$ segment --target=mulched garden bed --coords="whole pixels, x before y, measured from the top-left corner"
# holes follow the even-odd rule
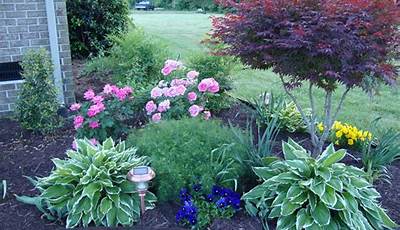
[[[75,133],[71,126],[67,126],[48,136],[36,135],[22,130],[16,121],[8,119],[0,119],[0,180],[7,180],[7,195],[4,201],[0,199],[0,230],[16,229],[20,230],[27,229],[41,230],[46,229],[65,229],[63,223],[53,223],[41,218],[41,214],[36,207],[17,202],[14,195],[33,195],[37,193],[31,184],[24,176],[48,176],[53,166],[52,157],[64,158],[66,149],[70,148]],[[389,214],[396,222],[400,224],[400,162],[396,161],[389,169],[392,174],[392,185],[380,182],[375,185],[381,194],[383,207],[387,209]],[[147,211],[140,222],[136,225],[134,229],[183,229],[175,224],[175,214],[178,209],[178,205],[171,203],[160,204],[153,210]],[[210,229],[219,229],[223,230],[244,229],[248,230],[263,229],[258,219],[249,217],[242,211],[231,220],[216,220],[211,224]],[[243,105],[237,104],[218,114],[224,122],[231,120],[235,124],[245,128],[250,112]],[[301,142],[303,146],[310,147],[307,134],[281,134],[276,141],[286,140],[288,135],[297,141]],[[360,166],[360,162],[353,158],[347,157],[344,162]],[[276,154],[280,154],[280,144],[275,147]],[[355,158],[359,157],[357,153],[353,153]],[[92,229],[105,229],[93,227]]]

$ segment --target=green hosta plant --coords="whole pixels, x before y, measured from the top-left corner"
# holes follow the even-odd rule
[[[55,168],[48,177],[40,178],[36,180],[32,180],[36,188],[40,191],[40,195],[36,197],[17,197],[20,201],[35,205],[51,220],[61,219],[66,217],[66,227],[71,228],[81,225],[86,227],[93,222],[95,225],[114,226],[120,225],[127,226],[139,220],[140,212],[140,201],[134,184],[126,180],[127,172],[134,167],[148,164],[147,157],[140,157],[136,156],[136,148],[130,148],[126,149],[124,141],[116,145],[110,137],[100,145],[94,146],[87,140],[77,140],[77,150],[68,150],[66,159],[53,159]],[[156,198],[150,191],[146,196],[146,208],[153,208]]]
[[[376,200],[381,196],[366,179],[366,173],[355,167],[346,165],[338,162],[346,155],[346,150],[335,151],[332,144],[316,159],[311,157],[309,152],[290,139],[283,143],[284,160],[277,160],[273,161],[265,167],[253,167],[254,171],[264,182],[243,195],[242,199],[246,201],[246,209],[250,214],[259,216],[264,220],[278,218],[276,229],[374,229],[393,228],[397,227],[380,206]]]

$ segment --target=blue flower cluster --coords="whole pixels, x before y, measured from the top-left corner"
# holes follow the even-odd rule
[[[192,200],[192,197],[189,192],[186,188],[182,188],[180,191],[179,196],[180,201],[183,206],[180,208],[176,215],[176,221],[177,223],[181,223],[186,220],[187,221],[192,225],[195,225],[197,222],[197,215],[198,211],[196,206],[195,205]]]
[[[206,196],[206,200],[209,202],[215,202],[218,208],[225,208],[230,206],[234,208],[236,210],[240,209],[240,195],[237,193],[228,188],[224,188],[219,186],[214,185],[212,189],[212,193],[207,195]]]
[[[210,194],[203,194],[199,195],[202,189],[201,184],[196,184],[192,186],[192,190],[195,192],[194,196],[191,195],[188,189],[184,188],[180,189],[179,198],[182,206],[179,210],[176,215],[176,219],[177,223],[188,223],[194,226],[197,222],[198,209],[195,204],[196,198],[200,199],[209,203],[215,204],[215,207],[220,210],[223,210],[232,207],[236,211],[240,209],[240,195],[232,190],[228,188],[221,187],[216,185],[213,186]]]

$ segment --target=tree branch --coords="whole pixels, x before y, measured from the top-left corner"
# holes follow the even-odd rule
[[[335,112],[335,113],[332,118],[333,120],[334,121],[335,121],[342,107],[344,100],[346,97],[351,88],[347,87],[345,91],[342,95],[337,108]]]

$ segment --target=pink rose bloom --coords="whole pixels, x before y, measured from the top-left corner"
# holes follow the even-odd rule
[[[105,99],[101,96],[100,95],[96,96],[92,98],[92,102],[96,104],[100,103]]]
[[[199,76],[199,72],[192,70],[193,71],[189,71],[186,76],[187,76],[188,79],[193,80]]]
[[[210,78],[210,83],[211,83],[208,88],[208,91],[212,93],[217,93],[219,90],[219,84],[214,78]]]
[[[97,115],[98,113],[102,112],[105,108],[104,104],[101,101],[100,103],[93,105],[90,106],[88,110],[87,114],[89,117],[93,117]]]
[[[116,93],[120,91],[120,90],[116,85],[112,85],[111,88],[112,93],[116,94]]]
[[[176,93],[179,95],[184,95],[185,91],[186,91],[186,87],[184,85],[180,85],[176,87]]]
[[[187,96],[188,100],[191,102],[196,100],[197,98],[197,94],[194,92],[189,92]]]
[[[177,87],[173,86],[173,87],[168,88],[166,91],[164,95],[168,97],[174,97],[178,95],[177,91]]]
[[[84,98],[87,100],[90,100],[94,98],[95,96],[95,94],[93,90],[91,89],[87,90],[84,94]]]
[[[107,94],[111,94],[113,92],[113,88],[110,84],[106,84],[103,89],[103,93]]]
[[[155,113],[154,115],[153,113],[152,120],[153,122],[158,123],[161,119],[161,113]]]
[[[167,75],[171,74],[174,69],[173,68],[169,66],[165,66],[161,71],[161,73],[165,76],[169,76]]]
[[[97,121],[93,121],[89,122],[89,127],[93,129],[99,128],[100,126],[99,122]]]
[[[95,146],[100,143],[94,138],[93,138],[88,141],[94,146]]]
[[[205,111],[203,112],[204,114],[204,118],[205,120],[209,120],[209,119],[211,116],[211,112],[209,111]]]
[[[199,114],[203,109],[201,106],[195,105],[193,105],[189,107],[189,110],[188,110],[191,116],[194,117],[198,116]]]
[[[165,76],[168,76],[170,74],[175,70],[181,67],[182,63],[178,61],[172,60],[167,60],[165,63],[165,64],[162,70],[161,69],[161,73]]]
[[[162,96],[163,95],[163,91],[162,89],[158,87],[154,87],[151,91],[151,97],[153,98],[157,98]]]
[[[80,109],[81,108],[81,104],[77,103],[75,103],[71,105],[70,108],[71,111],[75,111]]]
[[[166,99],[168,100],[165,100],[159,103],[158,110],[158,112],[164,112],[168,110],[169,108],[170,110],[170,100]]]
[[[121,89],[119,89],[115,94],[115,95],[120,101],[124,101],[128,95],[128,94],[125,90]]]
[[[120,90],[124,91],[127,95],[131,95],[133,93],[133,89],[131,87],[127,86],[126,86]]]
[[[198,85],[198,90],[201,92],[205,92],[207,91],[209,86],[211,83],[209,79],[203,79]]]
[[[80,115],[76,116],[74,118],[74,128],[77,129],[81,127],[84,121],[84,117]]]
[[[155,111],[156,111],[157,107],[157,105],[153,102],[155,101],[148,101],[146,104],[145,108],[147,112],[148,116],[149,115]]]

